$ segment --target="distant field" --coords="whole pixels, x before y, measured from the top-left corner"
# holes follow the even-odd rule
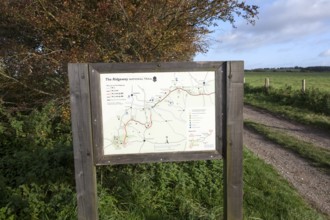
[[[245,82],[255,87],[260,86],[264,86],[265,78],[269,78],[271,86],[275,88],[283,88],[287,86],[291,86],[294,90],[295,89],[301,90],[302,80],[305,79],[306,81],[306,89],[311,88],[317,88],[323,91],[330,92],[330,72],[245,72]]]

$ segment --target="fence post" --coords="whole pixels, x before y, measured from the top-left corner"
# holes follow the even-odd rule
[[[302,81],[302,92],[305,93],[306,87],[306,81],[304,78]]]
[[[265,78],[265,83],[264,88],[265,86],[266,91],[268,91],[270,85],[269,78]]]

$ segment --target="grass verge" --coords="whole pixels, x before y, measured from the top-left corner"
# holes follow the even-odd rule
[[[309,125],[320,128],[330,131],[330,117],[322,114],[318,114],[314,112],[306,110],[301,108],[284,105],[280,105],[277,103],[261,99],[257,97],[254,97],[257,95],[251,94],[246,94],[244,97],[244,103],[250,105],[263,109],[264,109],[282,116],[288,119],[293,120],[299,122],[303,124]]]
[[[223,219],[223,190],[222,183],[223,161],[218,159],[213,161],[204,161],[173,163],[130,165],[103,168],[103,183],[99,185],[99,202],[101,219]],[[326,217],[319,213],[308,205],[291,185],[278,174],[274,168],[255,156],[252,152],[244,147],[244,199],[243,203],[244,213],[244,219],[270,219],[274,220],[287,219],[299,219],[303,220],[318,219],[326,219]]]
[[[273,219],[271,220],[289,219],[312,220],[326,219],[328,218],[309,207],[293,187],[276,171],[274,169],[271,165],[266,164],[263,160],[260,159],[249,150],[245,148],[244,151],[244,213],[244,219],[256,219],[260,220]]]
[[[303,158],[304,158],[311,162],[315,166],[326,169],[327,173],[329,173],[330,167],[330,152],[329,150],[317,147],[310,143],[305,142],[279,131],[276,131],[262,124],[257,123],[250,121],[244,121],[244,126],[251,129],[264,136],[270,140],[281,145],[283,147],[292,151],[296,153]]]

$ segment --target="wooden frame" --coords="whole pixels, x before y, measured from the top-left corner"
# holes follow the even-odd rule
[[[75,168],[78,205],[78,219],[98,219],[97,210],[96,169],[96,165],[154,162],[217,159],[223,158],[224,164],[224,183],[225,219],[243,219],[242,199],[243,195],[242,188],[242,142],[243,120],[243,61],[233,61],[231,62],[202,62],[168,63],[112,64],[69,64],[68,69],[70,85],[71,99],[71,107],[74,153]],[[100,103],[99,77],[101,73],[122,72],[143,72],[148,71],[159,72],[178,71],[189,71],[215,71],[216,104],[216,150],[204,152],[199,151],[195,152],[180,153],[173,153],[122,155],[111,156],[102,154],[102,139],[100,121],[102,121],[100,110]]]
[[[222,113],[222,107],[223,91],[216,89],[216,117],[218,118],[216,121],[216,149],[212,151],[180,152],[154,153],[119,155],[105,155],[102,130],[102,115],[100,83],[100,75],[106,73],[125,73],[134,72],[131,74],[137,73],[154,72],[158,73],[162,72],[209,71],[215,71],[215,82],[222,82],[221,78],[223,74],[223,63],[219,62],[213,62],[211,63],[161,63],[117,64],[89,64],[89,71],[91,89],[91,102],[93,139],[95,160],[96,165],[122,164],[129,163],[161,162],[174,161],[204,160],[207,159],[216,159],[221,158],[222,152],[222,120],[220,120]],[[217,86],[214,88],[221,88],[224,86]]]

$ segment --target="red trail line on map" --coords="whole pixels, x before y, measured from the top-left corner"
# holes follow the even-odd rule
[[[167,93],[166,96],[165,96],[152,106],[152,108],[153,108],[163,101],[172,93],[178,90],[181,90],[192,96],[206,96],[214,94],[216,92],[206,93],[202,93],[194,94],[187,90],[182,88],[175,88]],[[128,120],[124,125],[124,129],[125,133],[124,135],[123,144],[126,145],[127,133],[127,127],[130,122],[135,122],[144,126],[148,129],[152,127],[152,116],[150,112],[150,122],[149,126],[148,123],[143,123],[139,121],[132,119]]]

